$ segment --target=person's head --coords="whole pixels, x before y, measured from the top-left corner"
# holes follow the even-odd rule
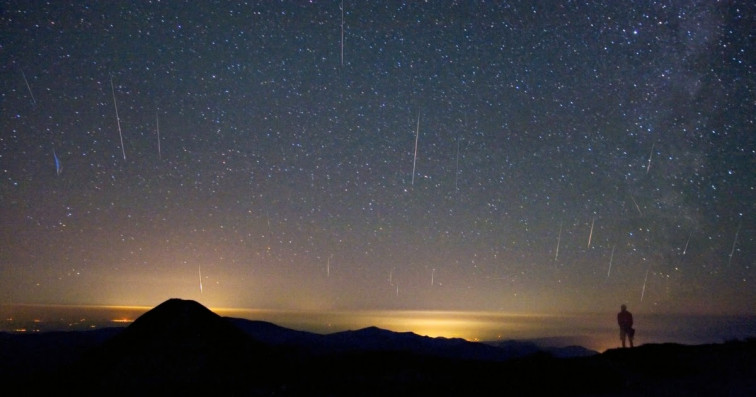
[[[621,307],[621,311],[623,311],[623,312],[627,310],[627,306],[624,304],[622,304]]]

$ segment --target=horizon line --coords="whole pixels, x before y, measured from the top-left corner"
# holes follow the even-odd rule
[[[597,315],[605,313],[612,313],[612,310],[600,311],[579,311],[552,313],[537,311],[528,312],[517,311],[484,310],[476,309],[472,310],[456,309],[393,309],[381,308],[361,309],[357,308],[329,309],[266,308],[209,306],[195,299],[173,298],[168,298],[155,305],[135,305],[56,303],[30,303],[26,302],[0,303],[0,306],[63,308],[108,309],[150,310],[171,299],[178,299],[196,302],[214,312],[219,311],[246,311],[288,313],[322,313],[326,312],[333,313],[445,313],[465,315],[506,316],[529,317],[549,317],[553,318]],[[634,315],[666,315],[722,317],[729,316],[756,316],[756,312],[682,312],[678,311],[660,312],[651,312],[635,311]]]

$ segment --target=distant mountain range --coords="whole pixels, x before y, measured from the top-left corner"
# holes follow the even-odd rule
[[[284,346],[302,349],[310,354],[321,355],[354,352],[405,352],[415,354],[456,359],[498,361],[502,361],[545,352],[557,357],[583,357],[599,353],[579,346],[545,348],[540,348],[533,342],[513,341],[479,343],[467,341],[459,338],[427,337],[408,332],[395,332],[374,327],[370,327],[358,330],[340,332],[324,335],[288,329],[267,322],[233,318],[228,318],[232,323],[254,339],[273,346]]]
[[[324,335],[288,329],[267,322],[221,317],[194,301],[170,299],[144,314],[126,328],[111,328],[82,332],[59,332],[34,335],[0,334],[0,380],[7,390],[23,390],[25,395],[60,394],[63,390],[88,395],[159,393],[163,395],[392,395],[541,395],[545,393],[564,395],[756,395],[756,340],[735,341],[719,345],[684,346],[672,344],[646,345],[632,349],[614,349],[601,354],[578,346],[544,349],[529,341],[478,343],[457,339],[427,337],[408,332],[399,333],[373,327]]]

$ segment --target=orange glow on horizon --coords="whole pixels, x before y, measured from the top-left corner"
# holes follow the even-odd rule
[[[289,329],[322,334],[361,329],[373,326],[395,332],[409,332],[428,337],[459,338],[471,341],[491,342],[513,340],[539,340],[544,343],[562,345],[579,345],[598,351],[618,347],[619,342],[614,313],[571,314],[567,313],[557,314],[515,313],[477,311],[369,310],[337,311],[252,309],[221,307],[207,307],[213,312],[221,316],[268,322]],[[34,333],[87,327],[128,326],[153,307],[117,305],[14,305],[2,304],[0,318],[6,319],[0,332]],[[683,329],[692,329],[701,324],[707,325],[720,323],[719,316],[678,315],[638,314],[637,321],[643,332],[636,339],[636,344],[666,342],[691,343],[716,342],[723,338],[737,338],[743,335],[742,327],[727,328],[704,336],[681,332],[678,323],[693,324]],[[739,321],[731,324],[748,324],[753,320]]]

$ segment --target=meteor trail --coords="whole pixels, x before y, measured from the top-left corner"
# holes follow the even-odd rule
[[[691,231],[687,240],[682,254],[685,255],[687,251],[688,245],[693,232]]]
[[[54,160],[56,168],[56,175],[60,175],[62,172],[62,168],[61,163],[59,159],[56,154],[55,150],[53,149]]]
[[[414,186],[414,182],[416,166],[416,162],[418,149],[419,133],[420,116],[420,112],[418,111],[417,121],[416,132],[416,136],[414,154],[413,164],[412,177],[412,183],[411,181],[412,186]]]
[[[590,248],[591,242],[594,226],[595,220],[595,216],[592,220],[591,228],[590,231],[588,241],[587,248]]]
[[[199,288],[202,295],[203,292],[202,280],[201,269],[201,265],[198,265],[199,275]]]
[[[731,263],[733,254],[734,254],[735,249],[739,233],[740,227],[741,227],[741,223],[739,223],[737,228],[732,246],[731,253],[730,251],[728,262],[728,267]]]
[[[610,257],[609,266],[607,276],[607,278],[609,278],[611,271],[614,253],[616,246],[617,245],[613,246]]]
[[[160,109],[156,110],[156,122],[157,142],[157,146],[159,157],[159,159],[162,159],[161,153],[160,138],[159,119],[159,110]]]
[[[562,224],[560,224],[560,226],[557,243],[555,257],[554,261],[556,262],[558,257],[559,250],[561,238],[562,230]]]
[[[643,285],[641,297],[641,302],[643,302],[644,297],[645,293],[647,280],[649,271],[650,269],[650,265],[646,272]]]
[[[126,160],[125,150],[123,140],[122,132],[120,124],[120,120],[118,112],[117,103],[114,90],[113,79],[111,75],[110,81],[111,89],[114,102],[115,111],[120,139],[123,157],[124,160]]]
[[[631,194],[631,199],[633,202],[637,210],[642,217],[643,214],[637,203],[632,195]]]
[[[27,87],[29,93],[31,97],[33,105],[36,107],[36,101],[31,89],[28,81],[23,70],[21,72],[25,83]]]
[[[458,135],[457,140],[456,160],[455,169],[455,190],[459,190],[458,184],[459,168],[459,160],[460,144],[460,140]]]
[[[648,160],[647,169],[647,173],[649,172],[651,165],[652,158],[654,146],[653,142],[650,154]]]

